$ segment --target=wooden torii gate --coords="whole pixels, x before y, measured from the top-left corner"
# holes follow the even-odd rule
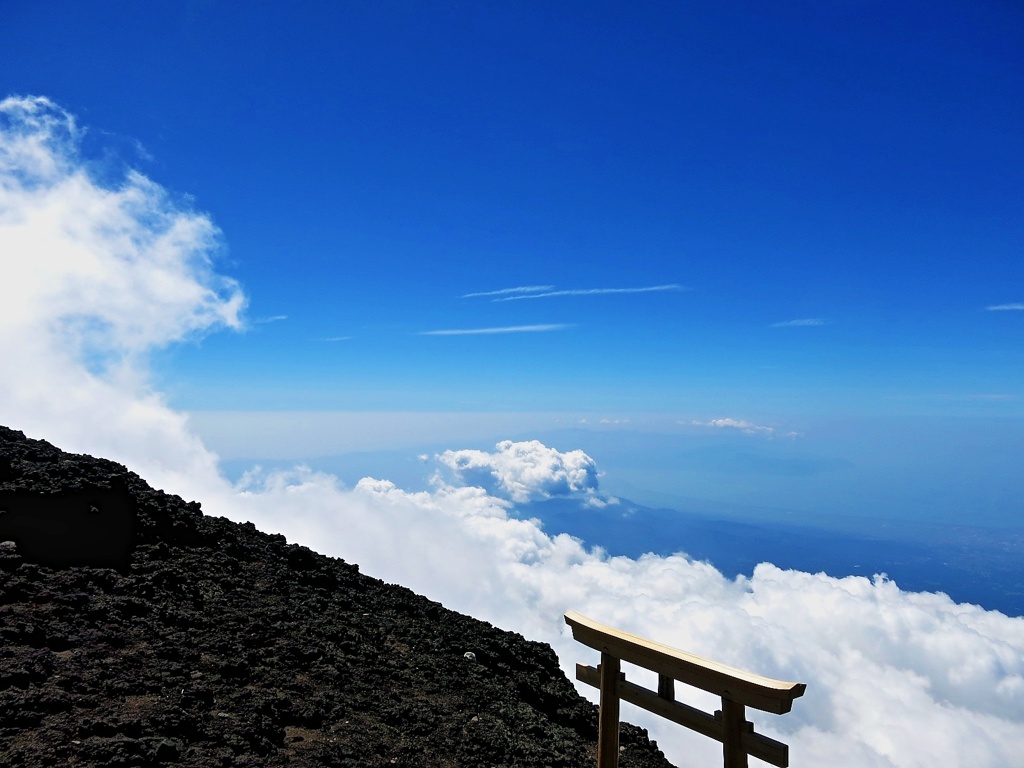
[[[602,652],[599,668],[577,664],[576,679],[600,689],[598,768],[617,768],[619,752],[619,701],[624,700],[723,743],[724,768],[748,768],[747,756],[751,755],[780,768],[789,766],[788,746],[753,731],[753,724],[745,720],[745,706],[776,714],[790,712],[794,698],[804,695],[806,684],[779,681],[737,669],[605,626],[574,611],[565,614],[565,621],[571,627],[574,640]],[[721,696],[723,708],[713,715],[674,700],[675,680]],[[627,681],[619,668],[622,660],[659,673],[659,689],[657,693]]]

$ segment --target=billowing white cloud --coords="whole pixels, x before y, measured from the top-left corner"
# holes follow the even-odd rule
[[[807,693],[784,718],[748,712],[761,731],[790,744],[793,764],[856,768],[993,768],[1019,764],[1024,748],[1024,619],[955,603],[942,594],[906,593],[888,580],[789,572],[764,563],[744,578],[728,579],[710,565],[679,555],[611,558],[565,535],[551,536],[535,522],[508,515],[509,498],[596,489],[594,462],[580,452],[559,452],[538,442],[501,443],[494,452],[446,451],[454,475],[425,492],[411,493],[386,480],[367,478],[348,489],[335,477],[300,468],[272,473],[251,472],[235,487],[218,474],[215,459],[149,384],[146,352],[208,328],[237,325],[242,296],[232,284],[213,274],[209,258],[215,232],[207,219],[172,206],[152,182],[131,176],[115,189],[96,183],[73,153],[75,129],[69,117],[45,101],[4,102],[0,147],[0,256],[4,261],[3,299],[11,304],[0,315],[0,356],[8,373],[0,379],[0,422],[69,449],[114,457],[166,490],[202,500],[206,511],[252,522],[319,550],[358,563],[368,574],[404,584],[445,604],[554,646],[568,673],[577,660],[595,661],[595,653],[573,642],[560,617],[569,608],[629,631],[773,677],[807,682]],[[625,705],[622,716],[649,727],[672,760],[685,765],[720,763],[719,745]],[[679,691],[690,703],[713,709],[715,702]],[[138,326],[125,320],[132,308],[139,312]]]
[[[499,495],[515,502],[522,502],[578,493],[596,493],[598,486],[597,470],[593,459],[580,449],[562,453],[534,440],[521,442],[503,441],[497,444],[494,452],[475,450],[448,450],[438,456],[438,461],[450,470],[459,483],[483,488],[493,495]]]
[[[748,434],[755,434],[772,435],[775,431],[774,427],[754,423],[744,420],[740,420],[729,418],[721,418],[719,419],[713,419],[706,422],[695,420],[691,423],[695,426],[707,427],[719,429],[733,429],[741,431]],[[786,436],[796,436],[796,433],[789,432]]]
[[[115,184],[100,182],[92,164],[78,154],[81,130],[70,115],[45,98],[10,97],[0,101],[0,341],[6,374],[0,378],[0,417],[13,426],[43,434],[73,451],[86,446],[117,459],[147,457],[146,466],[155,473],[186,471],[178,465],[186,454],[210,471],[214,460],[186,428],[184,417],[165,408],[161,396],[150,387],[145,358],[151,351],[219,327],[239,327],[244,297],[235,282],[213,272],[212,257],[219,247],[219,233],[208,217],[174,203],[164,189],[132,170]]]

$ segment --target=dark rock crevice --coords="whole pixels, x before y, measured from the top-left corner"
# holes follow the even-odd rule
[[[0,538],[16,544],[0,544],[0,764],[24,766],[396,766],[594,766],[597,709],[579,696],[560,670],[552,648],[447,609],[407,589],[364,576],[356,566],[286,542],[284,538],[202,513],[199,505],[149,488],[139,477],[113,462],[67,453],[0,426]],[[641,729],[623,726],[623,768],[669,765]],[[61,540],[54,520],[76,531]]]

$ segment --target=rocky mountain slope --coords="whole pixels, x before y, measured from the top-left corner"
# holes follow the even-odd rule
[[[144,766],[168,763],[186,766],[594,766],[597,709],[579,696],[560,670],[552,648],[449,610],[406,589],[365,576],[353,565],[201,511],[200,505],[153,489],[121,465],[64,451],[0,426],[0,548],[0,766]],[[669,765],[641,729],[623,725],[621,765],[646,768]]]

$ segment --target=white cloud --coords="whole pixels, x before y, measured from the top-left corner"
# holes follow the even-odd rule
[[[561,613],[572,608],[631,632],[774,677],[807,682],[808,692],[782,719],[749,713],[762,731],[791,745],[794,764],[852,766],[999,766],[1012,763],[1024,745],[1024,621],[949,600],[944,595],[907,593],[883,578],[833,578],[759,565],[752,575],[731,580],[707,564],[684,557],[610,558],[565,535],[549,536],[534,522],[509,518],[504,501],[475,486],[443,484],[429,492],[409,493],[386,481],[366,479],[347,492],[331,476],[299,471],[252,478],[243,498],[223,501],[237,519],[246,519],[361,564],[368,573],[415,588],[455,608],[554,645],[568,673],[576,660],[595,661],[593,652],[573,643],[561,624]],[[721,748],[627,706],[622,716],[644,725],[676,761],[715,763]],[[714,701],[681,689],[679,695],[691,704],[713,708]],[[921,744],[921,732],[934,735]]]
[[[905,592],[889,581],[787,571],[765,564],[735,581],[686,556],[611,558],[565,535],[549,536],[536,522],[509,517],[507,498],[596,489],[596,469],[586,453],[556,451],[537,442],[501,443],[494,452],[447,452],[468,459],[455,476],[426,492],[410,493],[385,480],[367,478],[347,489],[335,477],[301,468],[275,473],[252,472],[234,487],[218,474],[215,458],[190,431],[185,416],[170,410],[149,383],[146,352],[209,328],[237,325],[242,298],[235,287],[212,273],[209,259],[215,231],[206,218],[172,207],[153,183],[132,175],[117,189],[95,183],[74,154],[73,123],[47,102],[4,103],[0,153],[0,258],[4,259],[0,352],[8,374],[0,378],[0,422],[72,450],[116,458],[158,486],[202,502],[207,512],[246,521],[360,565],[368,574],[404,584],[445,604],[554,646],[569,674],[577,660],[595,661],[594,653],[573,642],[560,617],[571,608],[620,628],[773,677],[807,682],[807,693],[784,718],[750,714],[760,730],[791,745],[793,765],[918,768],[993,768],[1018,764],[1024,749],[1024,620],[953,602],[943,595]],[[671,758],[679,764],[721,763],[718,744],[626,706],[622,716],[647,726]],[[493,492],[467,483],[466,476],[489,478]],[[691,704],[715,707],[700,696],[686,697]],[[132,310],[139,311],[139,325],[126,321]]]
[[[461,298],[485,297],[508,295],[513,294],[532,293],[543,292],[551,290],[554,286],[546,285],[541,286],[522,286],[483,292],[475,292],[462,295]]]
[[[435,330],[419,332],[418,335],[441,336],[484,335],[531,332],[546,332],[562,330],[572,326],[565,324],[539,324],[535,325],[463,329]]]
[[[797,319],[773,323],[770,327],[810,327],[826,325],[827,321],[820,318],[806,318],[802,319]]]
[[[654,286],[630,288],[611,288],[577,289],[562,290],[506,296],[501,298],[494,299],[494,301],[508,301],[567,296],[584,296],[618,294],[629,294],[670,291],[682,291],[683,287],[677,284],[667,284]]]
[[[81,132],[71,116],[45,98],[8,98],[0,102],[0,254],[4,273],[0,285],[0,341],[6,373],[0,381],[0,414],[5,422],[22,429],[41,432],[73,451],[85,446],[116,459],[148,455],[147,467],[158,475],[179,472],[182,454],[208,468],[215,460],[187,430],[184,417],[167,409],[149,382],[145,358],[155,349],[221,327],[240,327],[244,297],[235,282],[213,272],[211,257],[219,248],[219,233],[208,217],[174,204],[164,190],[137,172],[129,172],[115,185],[100,183],[78,151]]]
[[[519,502],[578,493],[596,493],[598,486],[596,466],[592,458],[579,449],[563,453],[534,440],[522,442],[501,441],[493,453],[477,450],[449,450],[437,456],[438,461],[450,470],[459,484],[482,487],[493,495],[497,495]]]
[[[1006,304],[994,305],[986,307],[987,311],[1024,311],[1024,303],[1008,303]]]
[[[695,420],[691,423],[695,426],[707,427],[721,429],[735,429],[748,434],[755,434],[772,435],[775,430],[772,426],[759,425],[745,420],[740,420],[729,418],[721,418],[703,422]],[[785,436],[796,436],[796,433],[790,432]]]

